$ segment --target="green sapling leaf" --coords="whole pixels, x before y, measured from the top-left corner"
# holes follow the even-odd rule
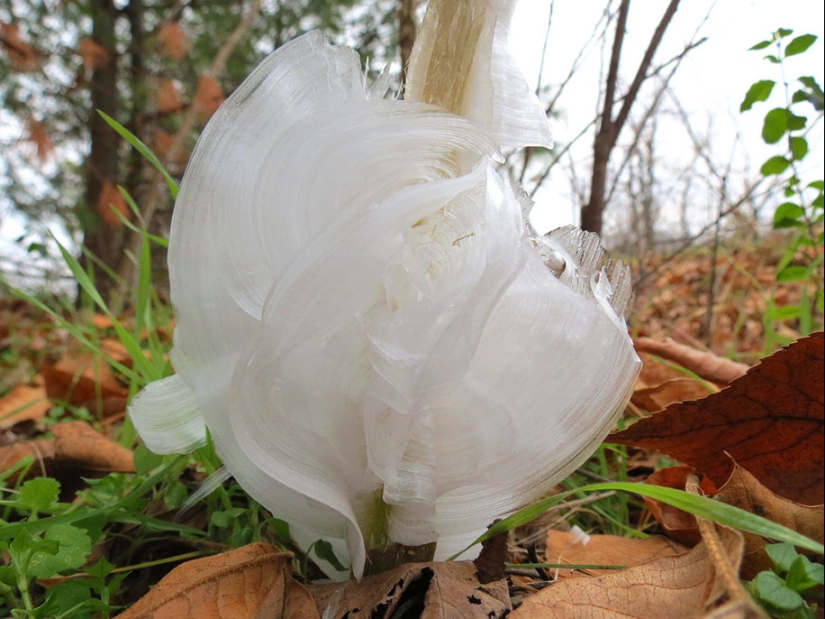
[[[235,523],[240,515],[244,513],[244,508],[237,507],[221,511],[216,511],[211,514],[210,519],[211,524],[219,528],[226,528]]]
[[[794,561],[788,571],[786,581],[788,586],[796,591],[803,591],[822,584],[825,579],[825,568],[822,564],[811,562],[805,555],[799,555]]]
[[[797,115],[789,111],[787,113],[787,127],[789,131],[795,131],[804,129],[807,124],[807,117]]]
[[[14,569],[10,566],[0,566],[0,584],[5,585],[11,587],[16,586],[17,581]]]
[[[59,572],[76,569],[83,565],[92,548],[91,540],[86,531],[73,525],[57,524],[46,530],[43,542],[54,546],[55,554],[47,553],[39,548],[35,548],[35,552],[29,564],[29,575],[38,578],[48,578]]]
[[[137,475],[144,476],[162,464],[163,457],[152,452],[144,445],[140,444],[135,449],[133,453],[133,461]]]
[[[338,571],[346,571],[350,568],[343,566],[336,556],[331,544],[324,540],[318,540],[311,546],[315,553],[319,558],[328,562]]]
[[[803,76],[798,78],[801,83],[806,87],[807,91],[796,91],[798,92],[802,92],[805,100],[809,101],[817,111],[823,111],[825,108],[825,94],[822,88],[813,76]],[[796,92],[793,96],[796,97]]]
[[[760,169],[761,175],[766,176],[777,175],[781,174],[790,166],[791,162],[784,156],[773,156],[764,163]]]
[[[799,555],[792,545],[785,543],[775,543],[773,544],[766,544],[765,549],[766,553],[773,562],[779,572],[787,573],[795,560]]]
[[[279,540],[285,543],[289,542],[291,538],[289,524],[285,521],[275,518],[270,518],[266,520],[266,524]]]
[[[794,136],[790,138],[789,145],[795,161],[801,161],[808,154],[808,142],[804,137],[798,136]]]
[[[808,267],[797,265],[791,265],[778,272],[776,276],[776,281],[780,282],[801,281],[807,278],[809,271]]]
[[[764,49],[770,46],[774,42],[770,40],[764,40],[749,48],[748,51],[756,51]]]
[[[39,513],[47,511],[53,504],[57,502],[60,488],[60,483],[50,477],[40,477],[35,479],[25,482],[20,489],[18,496],[18,500],[22,506],[30,509],[34,512]]]
[[[804,215],[804,210],[798,204],[791,202],[784,202],[778,206],[774,214],[773,225],[774,229],[779,229],[804,225],[801,220]]]
[[[81,580],[68,580],[49,588],[44,604],[37,609],[40,617],[71,617],[75,619],[90,617],[93,610],[109,612],[110,608],[99,600],[94,600],[91,596],[90,586],[88,582]]]
[[[168,509],[172,510],[180,508],[185,503],[189,496],[187,487],[182,482],[175,481],[168,485],[163,496],[164,504]]]
[[[802,607],[804,602],[801,596],[795,591],[789,588],[784,581],[775,573],[766,571],[759,573],[751,583],[752,590],[756,597],[770,609],[775,611],[784,612],[790,612]]]
[[[94,565],[88,568],[87,572],[102,579],[109,575],[115,566],[108,561],[105,557],[101,557]]]
[[[802,53],[808,50],[811,46],[816,41],[817,37],[812,34],[806,34],[795,37],[787,46],[785,52],[785,56],[788,57]]]
[[[788,130],[788,121],[789,113],[787,109],[783,108],[774,108],[767,113],[765,117],[762,132],[763,140],[768,144],[775,144],[783,137]]]
[[[751,85],[740,106],[740,113],[751,109],[754,103],[765,101],[769,98],[775,84],[774,80],[760,80]]]

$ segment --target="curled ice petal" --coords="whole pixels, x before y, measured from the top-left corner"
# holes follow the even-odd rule
[[[177,374],[163,379],[150,383],[130,403],[130,414],[136,429],[145,442],[158,454],[187,453],[203,445],[206,440],[206,430],[203,417],[197,404],[194,392]]]
[[[178,375],[169,384],[187,394],[184,421],[173,421],[175,405],[152,406],[155,386],[137,398],[130,412],[150,449],[189,449],[208,426],[220,458],[242,486],[277,517],[299,525],[302,538],[327,537],[346,547],[356,577],[362,574],[368,551],[392,542],[412,546],[438,542],[437,557],[448,557],[480,533],[491,521],[535,499],[579,465],[607,433],[627,400],[639,365],[622,321],[631,295],[626,267],[609,263],[596,238],[571,228],[530,240],[523,218],[527,203],[495,169],[500,147],[550,143],[544,112],[503,50],[513,2],[505,0],[432,0],[411,67],[410,87],[403,101],[381,99],[385,85],[369,86],[353,50],[330,47],[317,32],[294,40],[268,57],[216,113],[197,144],[175,207],[169,253],[171,292],[177,320],[172,361]],[[453,45],[444,45],[445,27],[458,29]]]

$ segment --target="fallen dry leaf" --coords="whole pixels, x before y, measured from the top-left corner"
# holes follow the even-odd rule
[[[712,393],[705,385],[694,379],[683,377],[666,381],[653,387],[636,389],[631,398],[631,402],[638,407],[652,413],[662,410],[671,404],[703,398]]]
[[[824,421],[825,361],[823,351],[823,333],[819,332],[797,342],[765,359],[723,390],[700,400],[676,404],[609,437],[609,441],[658,450],[705,473],[720,487],[729,477],[733,468],[731,457],[774,492],[791,500],[810,505],[822,504],[824,496],[825,448]]]
[[[181,109],[181,104],[178,96],[177,89],[174,83],[170,78],[163,81],[158,93],[158,112],[161,114],[169,114],[177,111]]]
[[[63,494],[69,498],[73,498],[74,491],[83,484],[81,477],[93,477],[112,472],[134,472],[132,452],[107,438],[84,422],[76,421],[52,426],[48,429],[55,437],[50,439],[31,440],[0,447],[0,472],[7,470],[24,457],[33,456],[36,462],[28,476],[40,475],[53,477],[61,482]],[[14,483],[16,478],[7,481]]]
[[[293,554],[282,552],[268,544],[258,542],[222,554],[186,562],[176,567],[159,582],[157,586],[125,612],[117,616],[120,619],[317,619],[319,616],[312,599],[304,587],[292,579],[291,570]]]
[[[706,613],[725,596],[726,590],[718,575],[707,548],[703,542],[684,554],[656,559],[622,571],[602,576],[567,579],[554,584],[525,599],[521,606],[508,616],[512,619],[567,619],[576,618],[601,619],[647,619],[665,617],[669,619],[696,619]],[[726,554],[734,565],[738,567],[744,543],[739,532],[722,528],[720,537]]]
[[[30,117],[26,122],[27,135],[25,140],[31,143],[35,149],[35,156],[40,163],[47,163],[55,149],[54,144],[46,129],[45,124]]]
[[[198,76],[198,82],[195,94],[193,98],[193,106],[199,118],[204,121],[208,120],[216,111],[223,102],[225,98],[224,94],[216,80],[210,76],[204,75]]]
[[[23,40],[19,27],[15,22],[9,23],[0,22],[0,48],[4,49],[9,59],[10,64],[15,70],[23,72],[30,72],[37,69],[39,62],[39,54],[33,47]]]
[[[699,542],[701,538],[696,519],[693,515],[675,507],[647,497],[643,497],[645,504],[665,531],[673,539],[684,544],[693,545]],[[645,480],[646,484],[656,485],[681,490],[685,489],[687,476],[696,473],[692,466],[675,466],[657,470]],[[716,485],[706,476],[701,476],[700,486],[705,496],[714,496],[717,491]]]
[[[83,38],[78,41],[78,52],[85,68],[89,70],[94,70],[104,66],[107,62],[109,58],[109,54],[104,47],[89,38]]]
[[[645,337],[641,337],[634,340],[636,351],[652,354],[674,362],[706,380],[723,385],[745,374],[748,369],[747,365],[735,362],[708,352],[703,352],[676,342],[670,339],[661,342]]]
[[[549,530],[547,536],[546,562],[553,564],[578,565],[607,565],[631,567],[650,560],[679,555],[688,552],[688,548],[666,537],[660,536],[653,536],[643,539],[635,539],[606,535],[591,535],[585,543],[569,532]],[[615,573],[615,569],[572,569],[552,568],[549,573],[557,580],[588,575],[599,575]]]
[[[29,386],[20,384],[0,399],[0,429],[8,428],[21,421],[32,421],[37,422],[43,419],[46,413],[53,405],[48,399],[45,388],[39,385]]]
[[[179,61],[184,58],[190,47],[189,42],[178,22],[172,22],[164,25],[157,31],[157,39],[163,53],[174,60]]]
[[[77,356],[64,356],[54,364],[44,363],[41,367],[41,372],[45,380],[46,391],[49,397],[55,400],[64,400],[75,406],[86,406],[91,412],[103,415],[115,414],[125,410],[128,390],[115,379],[103,357],[89,353],[83,353]]]
[[[713,498],[761,516],[822,543],[825,539],[823,505],[815,506],[800,505],[776,495],[766,488],[752,475],[737,464],[730,478]],[[765,538],[745,532],[745,553],[741,573],[743,579],[752,579],[760,571],[772,569],[773,564],[764,551]]]
[[[482,585],[476,577],[476,567],[471,562],[452,562],[440,563],[430,562],[403,565],[387,572],[363,578],[361,582],[349,581],[341,583],[308,586],[322,617],[356,619],[383,619],[391,617],[403,607],[409,609],[398,616],[432,619],[461,618],[495,619],[505,615],[511,608],[508,587],[506,581],[498,581]]]
[[[121,227],[124,224],[118,216],[118,214],[127,219],[130,219],[131,212],[115,184],[107,182],[103,186],[98,201],[98,213],[108,226],[115,228]]]
[[[642,368],[636,382],[636,389],[652,388],[674,379],[686,378],[686,374],[673,365],[656,356],[636,350],[642,362]]]

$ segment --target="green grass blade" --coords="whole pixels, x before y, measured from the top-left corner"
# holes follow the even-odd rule
[[[825,553],[825,546],[818,542],[778,524],[751,513],[706,497],[697,496],[683,491],[654,485],[620,482],[593,484],[546,498],[503,519],[492,526],[469,546],[449,559],[454,560],[472,546],[502,533],[507,532],[530,522],[564,499],[579,492],[593,492],[613,490],[630,492],[658,500],[698,516],[738,530],[753,533],[776,541],[785,542],[821,554]]]
[[[118,185],[118,190],[135,216],[141,227],[139,227],[133,223],[117,210],[113,211],[122,224],[134,232],[148,239],[162,247],[168,248],[168,240],[159,236],[151,234],[145,229],[145,225],[141,217],[140,211],[133,199],[123,186]]]
[[[102,111],[98,110],[98,114],[120,135],[153,165],[163,176],[169,188],[173,198],[176,198],[178,193],[178,186],[170,176],[161,162],[144,143],[128,130],[115,120]]]
[[[111,319],[113,327],[122,343],[126,348],[132,360],[134,369],[136,373],[109,359],[110,363],[132,380],[136,380],[142,385],[145,381],[140,380],[138,374],[143,376],[150,381],[163,377],[161,371],[152,364],[145,356],[136,337],[125,329],[111,312],[96,288],[94,283],[74,256],[63,247],[58,240],[52,237],[58,247],[67,266],[83,290],[94,303]],[[90,341],[87,338],[78,338],[85,344]],[[95,346],[89,343],[90,348],[96,350]]]

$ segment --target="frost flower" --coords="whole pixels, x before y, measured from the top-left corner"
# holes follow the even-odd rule
[[[544,112],[504,48],[513,4],[507,0],[432,0],[412,57],[405,100],[385,100],[385,78],[368,85],[355,52],[329,46],[318,32],[300,37],[270,55],[223,105],[203,132],[190,162],[174,212],[169,249],[171,292],[177,320],[172,358],[176,375],[149,385],[129,408],[134,424],[149,448],[158,453],[186,452],[202,444],[208,427],[220,458],[248,493],[290,525],[298,540],[329,539],[348,554],[356,577],[362,574],[368,551],[393,543],[414,546],[437,542],[436,559],[451,555],[483,531],[487,524],[539,497],[583,461],[606,434],[625,404],[639,366],[623,321],[630,294],[627,269],[608,263],[594,236],[568,227],[542,238],[530,238],[522,201],[496,169],[500,148],[551,144]]]

